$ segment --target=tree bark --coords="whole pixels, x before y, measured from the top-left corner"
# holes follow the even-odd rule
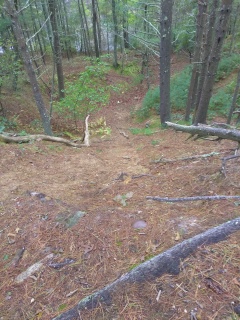
[[[239,68],[237,79],[236,86],[235,88],[233,97],[231,106],[229,112],[227,122],[227,124],[230,124],[233,112],[234,112],[236,105],[236,104],[238,97],[240,86],[240,70]]]
[[[118,63],[117,51],[118,37],[118,28],[117,19],[116,8],[116,4],[115,0],[112,0],[112,14],[114,30],[114,42],[113,40],[114,51],[113,66],[114,68],[118,68],[119,64]]]
[[[201,58],[202,52],[203,36],[205,27],[206,19],[206,14],[208,6],[208,1],[202,2],[204,1],[200,1],[198,2],[198,6],[197,27],[194,52],[194,53],[191,79],[188,94],[187,104],[186,108],[185,117],[185,121],[189,121],[191,110],[194,110],[197,94],[197,87],[201,66]]]
[[[62,57],[60,40],[58,30],[56,14],[56,1],[54,0],[48,0],[48,3],[50,15],[50,20],[52,28],[53,38],[53,47],[54,63],[56,64],[56,68],[58,81],[58,89],[60,99],[65,97],[64,88],[64,79],[62,63]]]
[[[15,8],[13,0],[5,0],[7,12],[12,22],[13,31],[16,39],[17,39],[19,51],[23,60],[25,68],[29,78],[36,103],[38,110],[40,114],[45,134],[49,135],[53,135],[51,128],[49,115],[45,106],[43,100],[34,70],[32,63],[31,57],[27,47],[23,32],[18,18],[18,14]]]
[[[95,54],[96,58],[99,58],[100,56],[99,44],[98,40],[97,27],[97,13],[96,4],[96,0],[92,0],[92,17],[93,33],[94,42]]]
[[[162,0],[161,3],[160,31],[161,36],[160,49],[160,114],[161,124],[164,125],[166,121],[170,121],[171,117],[170,94],[170,75],[171,53],[171,45],[172,37],[171,33],[172,27],[172,18],[173,0]]]
[[[240,142],[240,130],[232,129],[225,129],[217,127],[211,127],[206,125],[202,125],[194,126],[196,125],[186,126],[168,122],[165,123],[170,127],[174,128],[176,131],[180,131],[188,133],[192,134],[190,135],[192,136],[197,135],[197,137],[216,136],[220,138],[221,139],[226,139],[235,141]]]
[[[98,291],[80,301],[76,306],[54,318],[51,320],[72,320],[79,317],[78,311],[88,309],[92,309],[98,306],[98,303],[106,303],[107,305],[111,304],[111,297],[115,291],[126,286],[128,284],[137,282],[139,283],[147,281],[150,281],[167,273],[175,275],[180,274],[180,263],[196,250],[196,249],[202,245],[207,245],[219,242],[225,240],[231,234],[240,230],[240,218],[236,218],[236,219],[229,221],[186,240],[181,243],[141,264],[129,272],[123,275],[117,280]]]
[[[222,0],[222,5],[219,20],[216,29],[216,34],[214,38],[214,42],[212,47],[210,56],[208,60],[208,68],[205,76],[199,104],[197,107],[196,116],[194,122],[195,125],[199,123],[206,123],[207,113],[210,100],[212,93],[215,77],[220,59],[221,53],[222,48],[227,29],[227,25],[231,10],[233,0]]]

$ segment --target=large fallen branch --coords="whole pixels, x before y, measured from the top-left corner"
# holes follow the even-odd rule
[[[88,121],[90,115],[86,115],[88,116],[85,119],[85,127],[83,143],[78,143],[77,141],[73,141],[58,137],[56,137],[40,134],[21,136],[19,136],[7,133],[1,133],[0,136],[0,142],[9,143],[26,143],[34,141],[39,141],[43,140],[52,142],[56,142],[66,144],[66,145],[78,148],[82,147],[86,147],[90,146],[90,139]]]
[[[84,143],[82,144],[68,140],[63,138],[50,136],[41,134],[30,135],[24,136],[14,136],[7,134],[3,133],[1,134],[0,135],[0,140],[1,142],[10,143],[28,143],[28,142],[44,140],[47,141],[63,143],[69,146],[80,148],[81,147],[88,146],[88,145]]]
[[[197,126],[192,125],[190,126],[186,126],[177,124],[170,122],[166,122],[166,124],[170,127],[174,128],[176,131],[180,131],[190,133],[192,137],[197,135],[197,138],[209,136],[215,136],[221,139],[226,139],[235,141],[240,142],[240,130],[232,129],[226,129],[217,127],[213,127],[205,125],[200,124]]]
[[[111,304],[111,298],[115,291],[127,284],[152,280],[166,273],[177,275],[180,271],[180,263],[200,246],[218,242],[226,239],[226,237],[240,229],[240,217],[235,219],[222,224],[222,225],[215,227],[184,241],[181,243],[141,264],[112,283],[80,301],[76,306],[51,320],[71,320],[79,317],[79,311],[86,309],[91,309],[96,307],[99,302],[109,305]]]
[[[184,197],[179,197],[175,198],[167,197],[151,196],[147,196],[146,199],[150,200],[154,200],[162,202],[178,202],[193,201],[197,201],[215,200],[219,200],[234,199],[239,200],[240,198],[240,196],[229,196],[221,195],[217,195],[215,196],[202,196]]]

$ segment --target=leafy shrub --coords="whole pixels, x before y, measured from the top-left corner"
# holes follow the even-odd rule
[[[186,67],[179,73],[173,77],[172,76],[171,83],[171,90],[170,97],[172,109],[177,111],[179,110],[183,110],[186,106],[188,94],[189,84],[190,86],[191,73],[191,69],[190,67]]]
[[[236,81],[233,81],[226,86],[218,90],[212,97],[210,101],[209,108],[209,112],[213,115],[219,115],[226,116],[226,114],[228,114],[230,106],[231,106],[233,94],[236,86]],[[240,97],[238,97],[237,102],[238,105],[240,102]]]
[[[181,110],[185,108],[187,99],[188,91],[190,80],[191,75],[189,66],[187,67],[179,73],[172,77],[171,82],[171,91],[170,96],[172,108],[175,110]],[[146,119],[150,114],[152,110],[156,110],[158,113],[160,102],[160,91],[158,86],[156,88],[148,90],[143,100],[142,107],[137,111],[137,115],[141,121],[141,119]]]
[[[226,115],[226,113],[229,109],[231,104],[232,98],[232,96],[229,92],[228,94],[224,88],[221,89],[219,89],[217,93],[212,96],[210,102],[209,107],[209,111],[212,113],[219,115]]]
[[[14,119],[9,119],[3,116],[0,116],[0,133],[4,131],[6,129],[12,129],[16,128],[17,124],[17,120],[16,122],[17,117],[13,118]]]
[[[238,54],[233,54],[233,55],[222,57],[222,59],[220,60],[215,81],[218,81],[226,77],[231,74],[232,71],[237,68],[240,63],[240,55]]]
[[[172,77],[171,82],[171,90],[170,94],[171,106],[174,111],[184,110],[186,106],[189,87],[191,76],[191,69],[189,65],[179,73]],[[158,110],[160,103],[160,91],[158,87],[157,88],[151,89],[147,92],[143,100],[142,107],[136,112],[140,119],[144,119],[149,117],[151,110]],[[209,107],[211,111],[218,111],[221,113],[225,113],[231,102],[234,86],[231,90],[229,86],[224,89],[220,89],[216,94],[212,96]],[[218,81],[223,78],[229,75],[233,70],[237,68],[240,63],[240,55],[234,54],[228,57],[223,57],[220,62],[219,65],[215,81]]]
[[[158,110],[160,102],[160,94],[159,87],[156,87],[156,88],[148,90],[148,91],[145,96],[142,103],[142,107],[138,110],[137,111],[137,115],[140,120],[143,119],[141,120],[145,119],[150,116],[150,113],[152,109]]]
[[[106,75],[109,68],[105,63],[95,60],[91,65],[86,67],[84,72],[80,74],[78,79],[74,82],[67,82],[65,86],[65,97],[55,104],[55,109],[57,113],[63,116],[67,119],[74,120],[77,128],[77,120],[83,120],[86,116],[88,114],[98,110],[104,105],[108,102],[111,88],[116,90],[116,87],[109,86],[106,81]]]

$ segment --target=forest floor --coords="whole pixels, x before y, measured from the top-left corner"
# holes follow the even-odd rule
[[[117,80],[129,82],[128,90],[113,95],[109,104],[96,114],[93,118],[105,117],[107,126],[111,128],[111,135],[91,138],[91,146],[78,149],[55,143],[39,141],[29,144],[0,144],[0,175],[0,320],[27,319],[41,319],[48,320],[74,306],[80,300],[110,283],[147,259],[163,252],[185,239],[239,216],[240,201],[228,200],[169,203],[146,200],[147,196],[177,197],[211,195],[239,195],[240,181],[240,159],[234,159],[227,162],[225,177],[221,172],[223,156],[233,155],[237,145],[231,141],[187,140],[189,135],[154,126],[144,133],[146,122],[138,123],[133,115],[133,111],[139,108],[147,89],[145,84],[130,86],[131,78],[114,73],[108,76],[113,83]],[[151,282],[130,285],[116,292],[111,305],[100,305],[95,309],[82,312],[78,319],[109,319],[113,320],[156,319],[210,319],[238,319],[232,308],[240,303],[240,264],[239,231],[221,243],[202,247],[184,261],[179,275],[165,275]],[[19,98],[18,105],[13,101],[7,106],[13,109],[22,106],[26,115],[21,122],[28,121],[28,111]],[[172,65],[173,72],[178,72],[187,62],[180,59]],[[181,160],[181,158],[213,153],[210,157]],[[32,266],[26,277],[22,273]],[[150,128],[156,117],[147,123]],[[136,221],[144,228],[136,228]],[[174,160],[164,163],[164,159]]]

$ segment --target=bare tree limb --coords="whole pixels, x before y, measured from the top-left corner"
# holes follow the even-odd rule
[[[226,178],[226,162],[233,159],[240,158],[240,155],[233,155],[231,156],[230,156],[222,158],[222,164],[221,171]]]
[[[191,156],[187,157],[183,157],[174,159],[167,159],[161,158],[157,160],[151,161],[154,163],[171,163],[179,161],[193,160],[198,159],[205,159],[209,157],[215,156],[221,154],[218,152],[212,152],[208,154],[196,155]]]
[[[76,142],[78,141],[71,141],[63,138],[51,136],[40,134],[21,136],[16,136],[6,133],[4,133],[0,134],[0,142],[11,143],[27,143],[33,141],[38,141],[42,140],[62,143],[67,145],[70,146],[78,148],[82,147],[86,147],[90,146],[90,136],[89,131],[88,120],[90,115],[88,115],[85,119],[85,128],[83,144],[82,143],[80,144]]]
[[[221,195],[218,195],[214,196],[202,196],[184,197],[179,197],[175,198],[165,197],[151,196],[147,196],[146,199],[150,200],[154,200],[162,202],[179,202],[192,201],[196,201],[203,200],[201,201],[212,200],[217,200],[236,199],[240,199],[240,196],[229,196]]]
[[[170,122],[166,122],[166,124],[170,127],[171,127],[177,131],[180,131],[190,133],[192,137],[196,135],[197,135],[197,138],[209,136],[216,136],[221,139],[226,139],[235,141],[240,142],[240,130],[234,129],[225,129],[217,127],[213,127],[205,125],[199,124],[196,126],[192,125],[190,126],[186,126],[177,124]]]
[[[99,302],[102,303],[111,304],[111,298],[115,291],[129,284],[137,282],[143,282],[152,280],[164,274],[168,273],[176,275],[180,273],[180,262],[184,260],[200,246],[219,242],[226,239],[231,234],[240,230],[240,217],[224,223],[223,224],[208,230],[178,244],[166,251],[141,264],[129,272],[123,275],[117,280],[89,296],[81,300],[76,306],[52,319],[53,320],[71,320],[78,318],[80,310],[91,309],[95,308]]]
[[[12,136],[5,133],[3,134],[4,133],[0,134],[0,140],[1,142],[10,143],[27,143],[33,141],[45,140],[46,141],[57,142],[66,144],[66,145],[78,148],[82,147],[87,146],[84,142],[84,144],[79,144],[75,142],[70,142],[72,141],[63,138],[50,136],[41,134],[32,135],[22,136]]]

